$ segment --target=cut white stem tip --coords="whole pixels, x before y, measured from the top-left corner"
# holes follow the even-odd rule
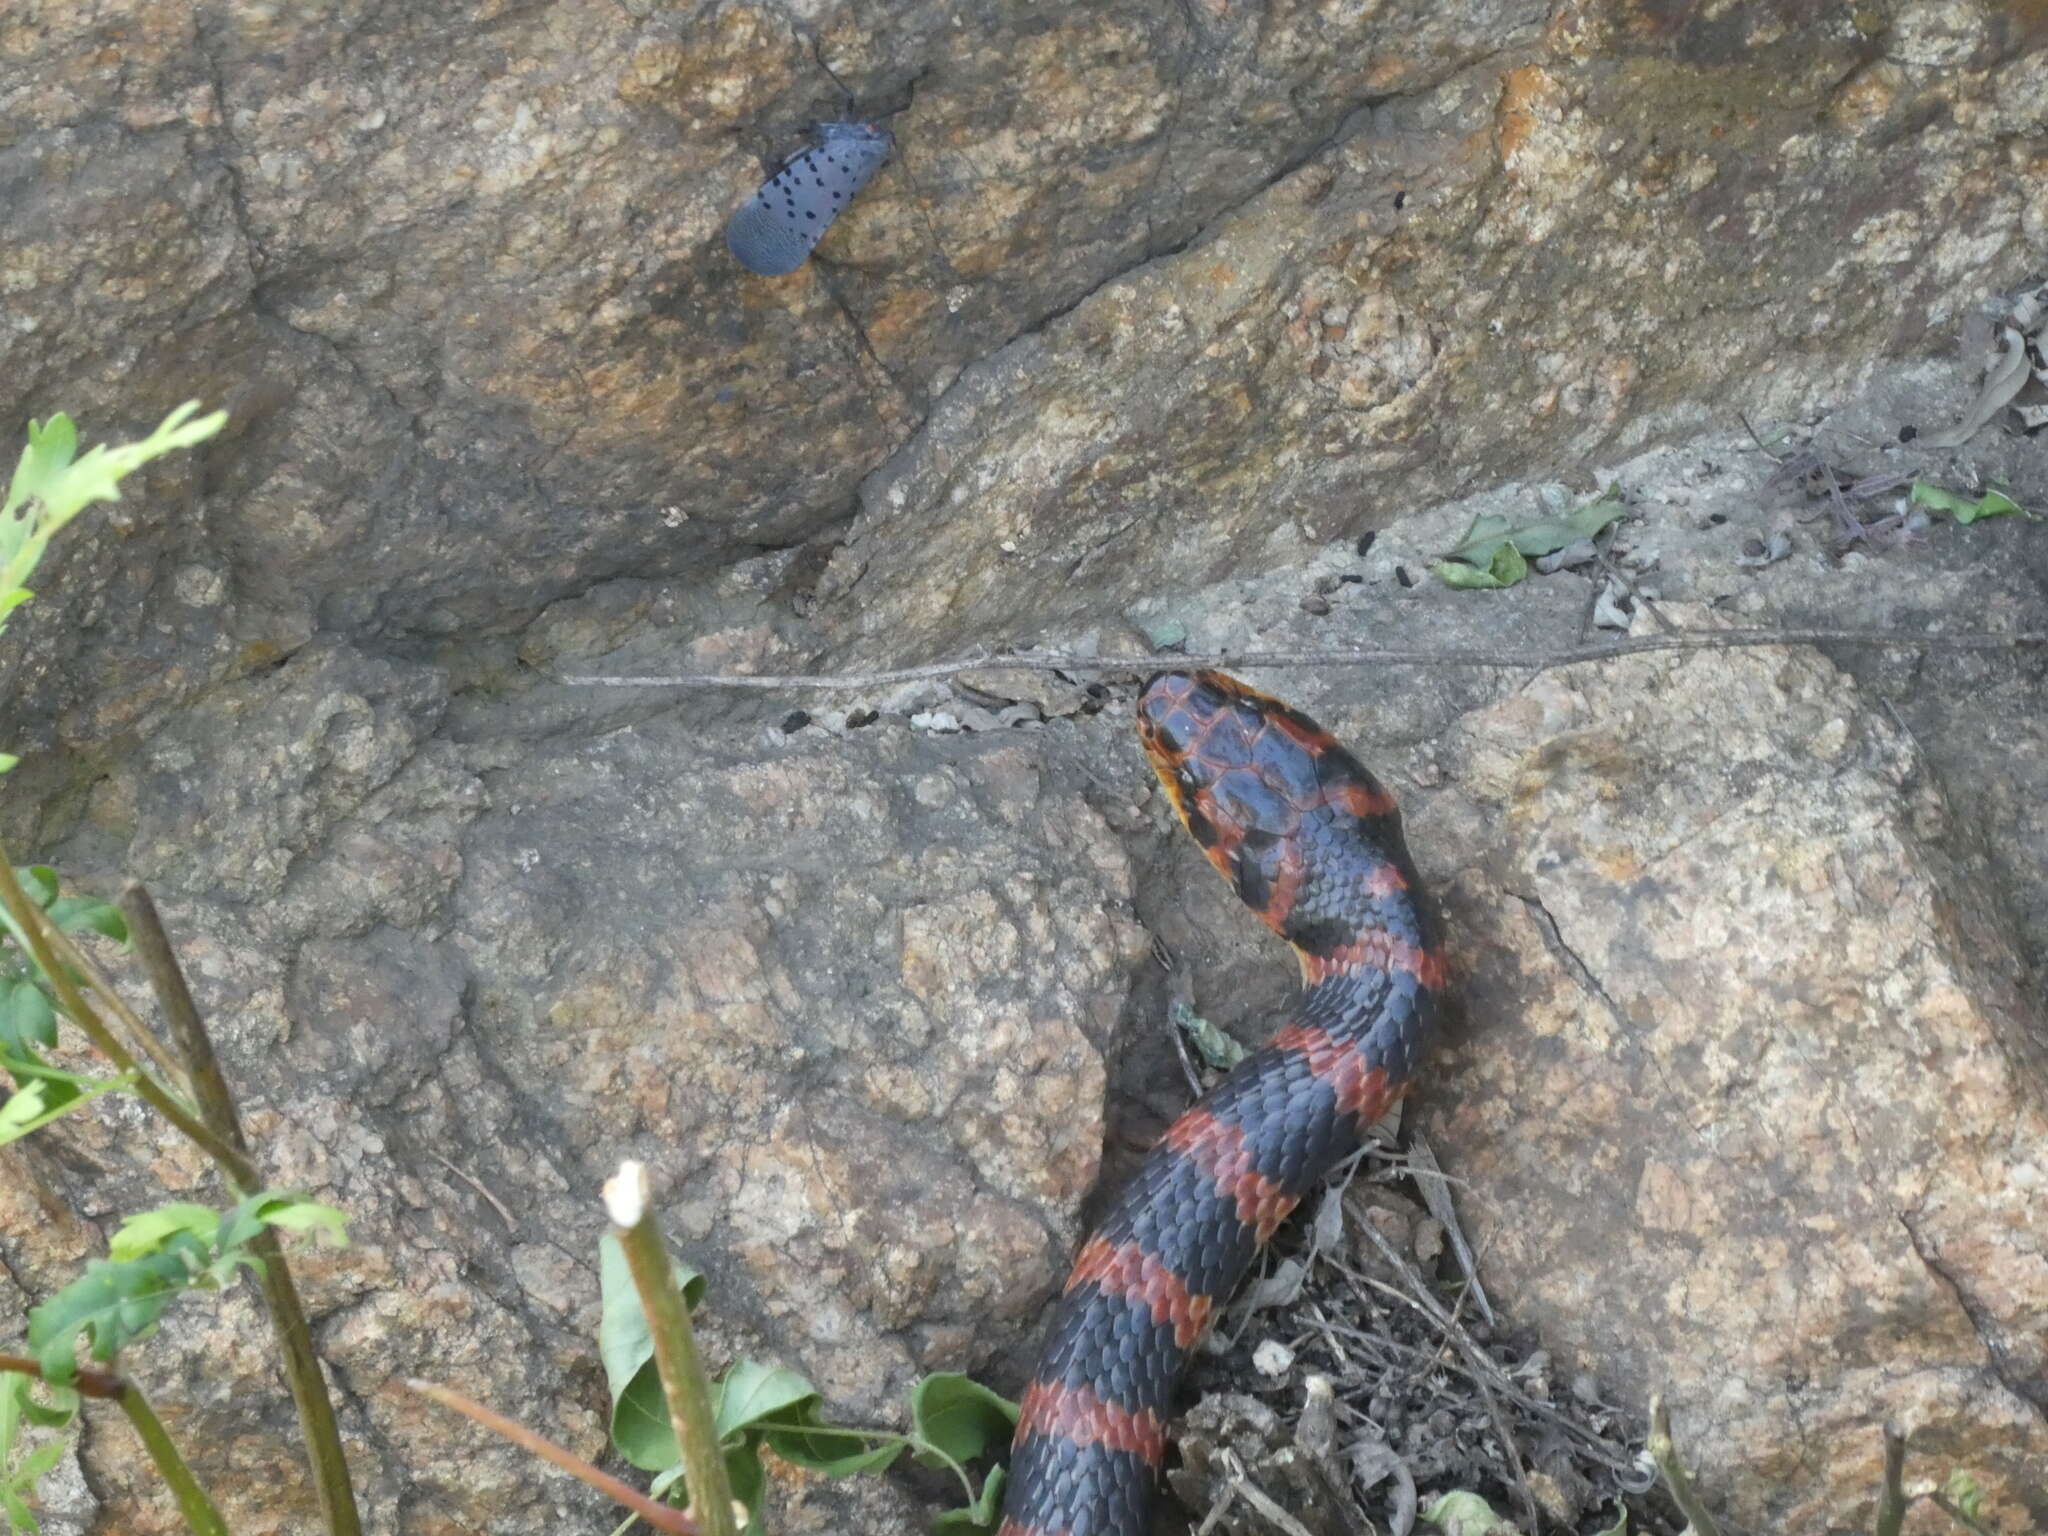
[[[613,1177],[605,1182],[603,1196],[610,1219],[618,1227],[629,1228],[637,1225],[644,1217],[648,1203],[649,1187],[645,1166],[636,1160],[623,1160]]]

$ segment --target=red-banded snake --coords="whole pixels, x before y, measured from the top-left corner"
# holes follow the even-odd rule
[[[1443,971],[1435,933],[1391,797],[1359,762],[1305,715],[1218,672],[1160,673],[1145,685],[1136,714],[1141,743],[1185,826],[1249,907],[1296,950],[1306,989],[1291,1020],[1170,1127],[1080,1251],[1021,1407],[999,1536],[1145,1536],[1173,1393],[1197,1341],[1282,1219],[1406,1089],[1430,1030]]]

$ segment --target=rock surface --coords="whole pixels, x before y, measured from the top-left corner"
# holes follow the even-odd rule
[[[218,693],[96,797],[95,822],[130,829],[126,859],[160,891],[277,1176],[355,1214],[351,1248],[315,1259],[305,1285],[361,1451],[387,1475],[369,1488],[372,1528],[552,1529],[583,1505],[561,1493],[512,1513],[501,1502],[532,1471],[394,1389],[394,1377],[422,1374],[505,1405],[561,1404],[540,1417],[588,1455],[603,1449],[602,1380],[595,1376],[597,1186],[623,1155],[644,1159],[664,1193],[667,1230],[711,1280],[710,1347],[798,1362],[843,1414],[889,1423],[917,1373],[1003,1362],[1061,1272],[1100,1156],[1104,1065],[1144,937],[1130,916],[1130,871],[1116,836],[1023,738],[810,734],[738,753],[670,720],[579,742],[530,743],[515,763],[419,739],[435,675],[328,649]],[[259,1320],[244,1297],[215,1317],[193,1303],[149,1349],[159,1388],[184,1405],[180,1432],[229,1454],[203,1460],[235,1497],[238,1531],[303,1529],[307,1492],[281,1462],[288,1411],[269,1381]],[[17,1282],[32,1292],[57,1285],[90,1241],[83,1226],[35,1232],[24,1189],[7,1210]],[[190,1154],[128,1111],[112,1111],[75,1143],[97,1161],[128,1140],[157,1148],[141,1161],[179,1190],[199,1180]],[[117,1440],[101,1462],[102,1517],[149,1530],[147,1466]],[[106,1168],[63,1187],[85,1210],[146,1197]],[[809,1529],[838,1528],[862,1506],[813,1492]],[[226,744],[196,774],[190,739]]]
[[[11,671],[9,737],[33,747],[34,809],[75,810],[64,793],[215,682],[274,662],[322,630],[380,642],[476,643],[606,579],[693,574],[766,549],[817,544],[833,643],[894,655],[1107,616],[1132,596],[1207,583],[1269,538],[1355,536],[1411,505],[1671,435],[1731,394],[1766,412],[1861,381],[1879,353],[1938,345],[1979,297],[2022,276],[2048,236],[2038,126],[2048,94],[2048,31],[2033,5],[1920,0],[1858,10],[1605,4],[1116,5],[1067,10],[996,0],[967,14],[906,0],[780,10],[733,0],[687,12],[577,0],[536,11],[337,2],[316,13],[111,2],[12,9],[0,39],[0,199],[9,207],[0,425],[60,406],[110,432],[193,395],[234,409],[234,430],[68,545],[49,584],[60,612]],[[797,276],[760,281],[726,259],[721,223],[811,118],[845,112],[840,83],[892,122],[903,152]]]
[[[1553,673],[1460,725],[1446,757],[1477,866],[1461,872],[1447,905],[1463,946],[1465,1027],[1442,1056],[1457,1096],[1427,1118],[1436,1145],[1455,1147],[1490,1279],[1549,1340],[1571,1339],[1585,1364],[1661,1387],[1692,1455],[1748,1469],[1740,1519],[1764,1529],[1807,1529],[1832,1522],[1842,1486],[1876,1487],[1882,1452],[1871,1422],[1889,1416],[1916,1430],[1916,1454],[1972,1467],[2008,1509],[2036,1498],[2048,1396],[2047,1039],[2023,1002],[2024,971],[1972,872],[1943,856],[1950,814],[1907,734],[1862,705],[1839,671],[1813,658],[1706,652]]]
[[[2048,17],[2034,3],[1298,5],[704,5],[184,7],[115,0],[0,17],[0,428],[61,408],[118,437],[193,394],[234,410],[230,433],[73,525],[0,646],[6,840],[91,886],[139,873],[159,893],[274,1176],[353,1212],[355,1244],[304,1269],[374,1531],[608,1529],[601,1503],[393,1389],[402,1375],[444,1376],[598,1453],[606,1398],[594,1357],[596,1185],[621,1155],[655,1166],[669,1226],[711,1276],[710,1346],[800,1366],[845,1417],[886,1419],[917,1371],[976,1366],[1014,1387],[1092,1188],[1184,1104],[1146,936],[1172,955],[1198,1009],[1255,1038],[1289,1002],[1289,966],[1169,824],[1126,737],[1127,674],[1004,672],[824,694],[613,692],[561,685],[556,673],[838,669],[1026,639],[1085,649],[1465,645],[1513,658],[1579,641],[1599,596],[1686,621],[2048,629],[2048,553],[2019,518],[1964,527],[1850,533],[1793,475],[1795,455],[2048,505],[2048,454],[1992,428],[1954,454],[1901,441],[1961,412],[1990,300],[2048,248]],[[1832,647],[1529,670],[1323,667],[1257,675],[1356,744],[1410,805],[1415,852],[1451,914],[1464,1011],[1416,1106],[1470,1205],[1496,1299],[1638,1408],[1659,1387],[1731,1516],[1755,1529],[1867,1523],[1883,1412],[1919,1422],[1916,1456],[1979,1474],[1997,1530],[2047,1522],[2043,1201],[2048,729],[2039,657]],[[213,1190],[193,1155],[112,1099],[0,1159],[0,1339],[139,1206]],[[249,1297],[179,1309],[135,1363],[248,1534],[305,1529],[311,1504]],[[760,281],[724,259],[722,221],[813,118],[846,112],[837,77],[901,150],[798,275]],[[1599,473],[1622,481],[1630,517],[1595,565],[1496,594],[1451,593],[1427,573],[1478,513],[1525,516]],[[53,1490],[50,1530],[174,1530],[131,1441],[102,1424]],[[919,1529],[921,1489],[783,1481],[783,1531]]]

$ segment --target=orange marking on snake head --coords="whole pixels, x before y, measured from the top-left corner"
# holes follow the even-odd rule
[[[1266,699],[1273,709],[1268,718],[1268,725],[1310,754],[1319,756],[1326,752],[1341,750],[1335,740],[1325,731],[1290,708],[1274,700]]]
[[[1069,1291],[1092,1282],[1102,1294],[1116,1296],[1148,1311],[1156,1324],[1171,1324],[1177,1346],[1183,1350],[1191,1349],[1206,1330],[1215,1308],[1214,1298],[1189,1292],[1184,1281],[1159,1259],[1134,1242],[1114,1246],[1098,1236],[1083,1247],[1065,1287]]]
[[[1326,790],[1326,803],[1362,819],[1368,819],[1397,812],[1397,804],[1391,795],[1377,785],[1349,780],[1328,786]]]
[[[1095,1445],[1136,1455],[1150,1465],[1158,1466],[1164,1455],[1164,1426],[1157,1414],[1148,1409],[1134,1412],[1099,1397],[1089,1389],[1057,1383],[1033,1382],[1024,1393],[1016,1434],[1017,1443],[1034,1434],[1082,1445]]]
[[[1223,1198],[1234,1203],[1239,1221],[1255,1230],[1259,1243],[1265,1243],[1298,1202],[1299,1197],[1287,1193],[1279,1185],[1256,1171],[1241,1128],[1222,1121],[1198,1106],[1177,1119],[1164,1136],[1165,1143],[1189,1157],[1210,1178]]]
[[[1307,878],[1306,862],[1296,840],[1288,839],[1279,844],[1271,873],[1270,892],[1259,914],[1262,920],[1277,933],[1285,934],[1285,926]]]

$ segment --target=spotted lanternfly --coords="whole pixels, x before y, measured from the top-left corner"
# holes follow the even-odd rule
[[[806,260],[831,223],[871,179],[890,154],[892,139],[887,131],[866,123],[843,121],[817,124],[818,144],[795,155],[734,214],[727,227],[727,244],[734,257],[747,269],[760,275],[781,275],[793,271]]]

